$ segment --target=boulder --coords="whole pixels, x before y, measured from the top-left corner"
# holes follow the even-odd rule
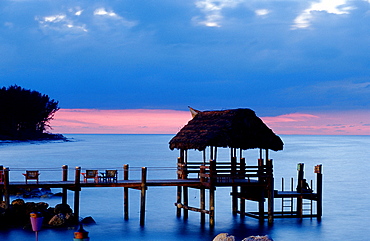
[[[81,223],[87,225],[92,224],[96,224],[95,220],[90,216],[86,217],[81,220]]]
[[[58,227],[62,226],[66,223],[66,219],[65,215],[61,214],[63,213],[58,213],[60,214],[57,214],[52,217],[48,223],[50,225],[54,227]]]
[[[213,240],[214,241],[235,241],[235,237],[231,235],[230,235],[227,233],[221,233],[217,235]]]
[[[274,241],[267,236],[269,235],[264,235],[266,236],[250,236],[242,240],[243,241]]]
[[[65,215],[68,213],[72,213],[72,210],[68,204],[57,204],[54,209],[54,213],[57,214],[61,213]]]

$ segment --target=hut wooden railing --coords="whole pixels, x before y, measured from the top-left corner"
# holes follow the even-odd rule
[[[272,175],[272,166],[268,165],[246,166],[243,160],[239,163],[221,162],[216,162],[211,159],[208,163],[198,162],[193,162],[185,164],[183,163],[178,163],[177,170],[177,174],[180,179],[197,178],[204,184],[208,186],[206,183],[212,182],[212,184],[216,185],[222,185],[222,183],[228,184],[232,182],[266,182],[268,178]]]

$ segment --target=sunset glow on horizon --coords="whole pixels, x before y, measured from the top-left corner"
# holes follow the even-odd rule
[[[110,110],[86,109],[60,109],[56,114],[54,119],[51,123],[53,133],[72,134],[176,134],[191,118],[190,111],[138,109]],[[264,117],[260,117],[266,124],[270,128],[277,134],[287,134],[292,135],[296,134],[305,135],[370,135],[370,111],[342,111],[344,112],[316,113],[293,113],[284,115]]]

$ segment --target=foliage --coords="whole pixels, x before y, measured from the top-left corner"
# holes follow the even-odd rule
[[[28,90],[16,85],[14,85],[7,88],[3,86],[0,90],[0,139],[15,140],[35,139],[46,138],[53,136],[52,134],[46,133],[46,129],[51,128],[48,123],[53,119],[55,112],[59,110],[58,101],[49,98],[49,96],[35,91]]]

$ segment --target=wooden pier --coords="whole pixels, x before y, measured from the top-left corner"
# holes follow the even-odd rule
[[[184,164],[182,158],[179,158],[177,168],[178,179],[147,180],[148,167],[141,167],[141,179],[135,180],[129,180],[129,165],[123,165],[123,178],[112,181],[81,181],[81,168],[76,166],[74,180],[68,180],[68,166],[64,165],[61,169],[61,181],[55,181],[39,180],[38,182],[10,181],[10,168],[4,168],[0,173],[0,201],[4,201],[7,208],[10,204],[10,194],[12,190],[35,188],[62,188],[62,203],[67,204],[67,189],[74,192],[74,214],[79,217],[80,203],[80,193],[84,188],[99,187],[118,187],[124,189],[123,212],[125,220],[129,219],[129,189],[140,190],[140,225],[145,225],[146,190],[150,187],[164,187],[173,186],[177,187],[177,196],[175,204],[177,215],[181,216],[182,209],[184,219],[188,219],[188,211],[200,212],[200,220],[203,225],[206,221],[205,215],[209,215],[209,226],[215,226],[215,192],[217,187],[231,187],[232,213],[238,214],[242,217],[247,216],[263,220],[267,218],[271,223],[274,218],[299,218],[312,217],[321,218],[322,212],[322,181],[321,166],[316,167],[317,171],[317,177],[316,194],[312,191],[308,193],[304,190],[294,190],[293,184],[291,190],[274,190],[272,168],[272,160],[268,160],[264,165],[263,160],[259,160],[259,166],[245,166],[245,159],[241,158],[239,163],[234,157],[232,163],[217,163],[213,160],[199,163],[195,162]],[[200,200],[199,207],[189,207],[188,192],[189,188],[199,189],[200,193]],[[259,203],[259,209],[255,212],[246,210],[246,201],[254,201]],[[304,200],[311,200],[311,214],[304,214]],[[281,211],[274,211],[274,199],[282,199],[282,206]],[[301,162],[298,178],[302,177],[298,182],[303,182],[303,166]],[[286,210],[285,200],[291,202],[290,209]],[[265,213],[264,204],[267,197],[268,201],[268,209]],[[313,213],[312,202],[316,202],[316,212]],[[206,189],[209,193],[209,200],[206,202]]]

